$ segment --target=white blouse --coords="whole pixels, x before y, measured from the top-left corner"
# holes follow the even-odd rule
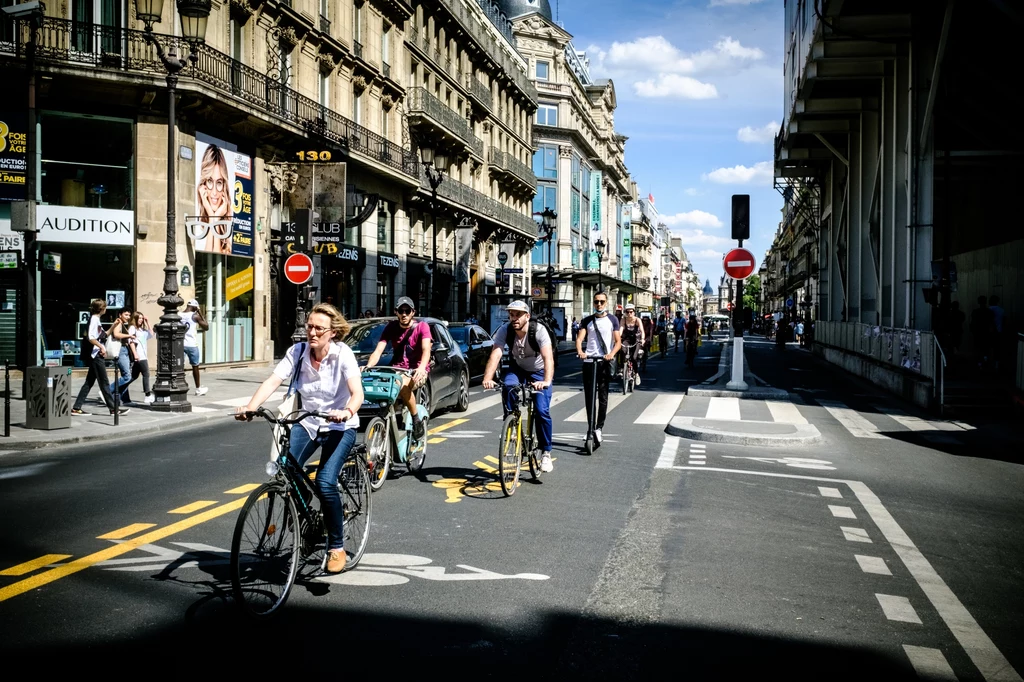
[[[319,369],[314,369],[310,360],[309,344],[300,343],[291,347],[275,369],[274,374],[282,379],[285,387],[290,383],[300,352],[305,348],[296,383],[301,399],[301,406],[304,411],[325,411],[345,409],[351,397],[347,382],[354,377],[362,379],[359,366],[352,350],[345,343],[331,343],[327,354],[321,363]],[[358,414],[353,414],[346,422],[333,423],[321,418],[309,417],[300,422],[312,439],[319,430],[341,430],[359,428]]]

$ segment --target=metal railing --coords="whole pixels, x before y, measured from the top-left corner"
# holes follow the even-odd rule
[[[478,4],[484,12],[487,18],[509,42],[513,47],[517,46],[517,42],[512,30],[512,23],[502,11],[494,0],[478,0]]]
[[[446,176],[437,189],[437,195],[462,207],[495,221],[511,227],[531,238],[536,239],[538,234],[537,223],[529,216],[525,215],[450,177]],[[430,191],[430,184],[424,168],[420,174],[420,187],[425,190]]]
[[[471,74],[465,74],[465,86],[474,98],[490,112],[493,106],[491,93],[490,89]]]
[[[325,15],[319,15],[319,28],[321,32],[330,35],[331,22]]]
[[[936,377],[936,343],[933,332],[911,329],[878,326],[849,322],[816,320],[815,325],[815,342],[871,358],[882,364],[919,374],[934,381]]]
[[[426,116],[433,120],[438,126],[451,132],[468,145],[479,157],[483,158],[484,146],[483,141],[475,136],[468,122],[457,112],[449,108],[439,99],[422,87],[411,87],[407,93],[407,111],[409,115],[417,114]]]
[[[411,152],[288,87],[275,78],[260,72],[204,44],[197,49],[197,62],[189,64],[180,74],[179,89],[187,89],[189,79],[200,82],[224,95],[305,132],[315,134],[348,150],[384,164],[414,178],[419,176],[419,162]],[[143,73],[162,79],[167,73],[154,48],[145,41],[142,31],[73,22],[63,19],[45,18],[38,35],[37,59],[40,64],[57,63],[134,73]],[[154,34],[166,51],[173,46],[179,55],[188,53],[188,47],[180,37]],[[19,34],[14,42],[0,42],[0,54],[24,55],[26,35]]]
[[[507,171],[526,184],[531,187],[536,187],[537,179],[531,168],[524,163],[515,158],[511,153],[505,152],[493,146],[488,149],[488,161],[489,163]]]
[[[641,247],[645,247],[651,245],[651,237],[644,235],[640,235],[638,236],[633,236],[631,242],[631,246]]]

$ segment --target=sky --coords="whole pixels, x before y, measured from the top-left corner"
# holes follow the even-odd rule
[[[657,210],[674,235],[681,237],[696,272],[716,286],[722,274],[722,255],[737,244],[731,237],[731,195],[749,193],[751,206],[751,239],[745,242],[760,263],[776,232],[784,202],[773,186],[773,140],[781,125],[783,104],[784,10],[782,0],[549,0],[560,24],[572,35],[575,49],[586,51],[593,79],[610,78],[614,83],[618,107],[615,114],[615,131],[628,137],[624,160],[643,197],[653,194]]]

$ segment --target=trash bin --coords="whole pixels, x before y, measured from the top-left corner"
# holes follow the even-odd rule
[[[26,398],[26,428],[47,430],[65,428],[70,428],[72,400],[71,385],[71,368],[61,367],[28,367],[25,373],[24,394]]]

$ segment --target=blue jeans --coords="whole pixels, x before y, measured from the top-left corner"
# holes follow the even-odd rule
[[[338,482],[342,466],[356,439],[356,429],[334,430],[318,433],[314,439],[310,439],[308,432],[298,423],[291,428],[289,454],[302,468],[318,447],[322,448],[321,460],[316,473],[315,485],[321,500],[328,537],[328,550],[344,548],[343,523],[343,507]]]
[[[550,405],[553,387],[549,386],[542,391],[534,391],[534,417],[538,442],[538,446],[542,452],[550,452],[552,448],[553,426],[550,411]],[[544,371],[528,372],[519,368],[513,361],[501,380],[506,388],[517,386],[526,382],[542,381],[544,377]],[[503,390],[503,403],[506,414],[514,408],[518,398],[517,393],[507,390]]]
[[[117,387],[122,389],[119,399],[122,404],[129,401],[127,391],[124,387],[131,382],[131,366],[130,351],[126,345],[123,344],[118,356],[115,361],[115,381],[111,383],[109,388],[112,395],[115,391],[115,382]],[[120,377],[116,377],[119,371]]]

